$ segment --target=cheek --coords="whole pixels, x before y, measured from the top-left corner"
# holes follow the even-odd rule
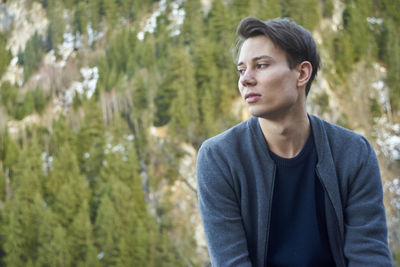
[[[242,94],[242,90],[243,88],[241,84],[240,79],[238,79],[238,89],[240,93],[241,94]]]
[[[296,87],[296,84],[292,76],[291,78],[290,72],[285,71],[285,68],[284,70],[278,71],[277,71],[272,75],[270,77],[269,81],[272,86],[272,88],[275,88],[280,91],[285,90],[283,91],[289,90],[289,91]]]

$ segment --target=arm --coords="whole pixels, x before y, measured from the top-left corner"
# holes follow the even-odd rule
[[[243,227],[239,204],[234,192],[229,170],[224,162],[204,146],[199,151],[197,163],[198,203],[212,265],[217,267],[222,266],[239,266],[243,267],[247,266],[251,267],[251,263],[248,254],[247,241]]]
[[[356,174],[349,183],[347,204],[344,208],[345,232],[345,239],[344,252],[348,262],[348,266],[392,266],[391,256],[387,241],[387,229],[384,205],[383,204],[383,194],[381,178],[378,163],[374,152],[371,146],[366,139],[362,139],[365,142],[362,151],[359,155],[361,163]]]

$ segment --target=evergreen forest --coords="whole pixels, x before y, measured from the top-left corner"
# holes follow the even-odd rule
[[[44,26],[30,34],[23,46],[15,52],[9,44],[15,36],[23,37],[10,14],[8,27],[6,15],[0,16],[0,79],[0,266],[12,267],[127,266],[209,266],[205,244],[198,238],[200,221],[197,212],[194,170],[196,152],[204,140],[221,132],[243,120],[243,109],[237,86],[238,77],[232,54],[237,23],[244,17],[254,16],[264,20],[277,17],[289,17],[312,32],[317,41],[323,62],[322,75],[340,101],[359,101],[346,81],[354,79],[354,73],[364,73],[358,79],[362,80],[376,66],[384,67],[387,101],[383,103],[378,96],[361,87],[365,124],[356,123],[364,120],[353,116],[354,102],[339,105],[344,109],[335,109],[334,100],[322,89],[309,98],[318,113],[347,128],[363,130],[374,145],[378,145],[379,118],[387,118],[391,124],[400,123],[400,1],[385,0],[179,0],[9,0],[0,4],[0,14],[9,14],[13,5],[26,11],[41,10],[31,16],[40,16]],[[395,262],[400,265],[400,191],[388,191],[385,201],[390,218],[390,244]],[[382,152],[380,162],[385,166],[384,179],[393,186],[395,177],[400,179],[400,158],[388,160]],[[8,78],[12,67],[21,71],[14,74],[18,79]],[[69,38],[72,47],[67,55],[65,45]],[[27,19],[25,27],[33,27]]]

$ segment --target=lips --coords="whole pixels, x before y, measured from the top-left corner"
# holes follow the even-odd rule
[[[250,93],[245,94],[245,98],[244,96],[246,102],[248,103],[252,103],[257,102],[260,97],[261,99],[261,95],[259,94],[250,92]]]

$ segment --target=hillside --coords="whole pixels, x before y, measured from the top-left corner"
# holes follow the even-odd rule
[[[231,53],[235,39],[235,28],[240,19],[250,15],[265,19],[281,16],[293,18],[312,32],[319,47],[323,65],[309,96],[308,111],[364,135],[371,141],[378,155],[382,173],[389,230],[389,240],[395,262],[400,263],[400,2],[388,0],[375,2],[360,0],[144,0],[140,1],[130,0],[8,0],[0,5],[0,266],[208,266],[208,256],[197,207],[195,167],[197,151],[204,140],[249,117],[237,90],[237,76]]]

